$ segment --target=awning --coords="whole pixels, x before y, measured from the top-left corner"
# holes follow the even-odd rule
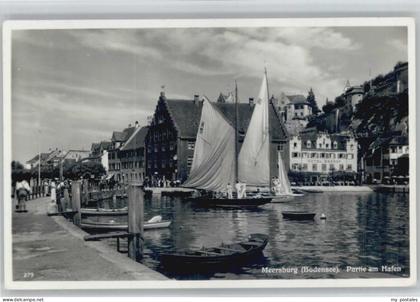
[[[115,175],[115,173],[110,173],[112,174],[108,174],[105,180],[109,180],[113,178]]]

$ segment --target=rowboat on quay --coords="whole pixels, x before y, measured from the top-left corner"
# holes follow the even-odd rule
[[[81,214],[85,216],[119,216],[128,215],[128,211],[127,207],[123,207],[125,208],[110,209],[100,208],[82,208],[81,210]]]
[[[85,221],[81,223],[81,228],[86,230],[103,232],[114,231],[124,230],[128,230],[128,226],[127,223],[122,223],[116,222],[111,220],[107,222],[101,222]],[[170,220],[161,220],[155,218],[161,216],[156,216],[151,219],[143,224],[143,229],[146,230],[166,228],[170,226],[171,222]]]
[[[172,253],[164,253],[159,256],[159,259],[162,266],[177,270],[184,270],[190,268],[198,269],[198,267],[205,268],[210,268],[221,265],[238,266],[247,261],[251,260],[262,253],[268,242],[268,236],[263,234],[256,233],[249,235],[247,239],[241,242],[226,244],[221,244],[220,246],[190,250],[185,250]]]

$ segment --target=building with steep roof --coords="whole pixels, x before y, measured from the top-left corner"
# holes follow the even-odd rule
[[[189,174],[194,154],[195,142],[201,116],[202,105],[203,103],[197,94],[192,100],[180,100],[168,99],[162,91],[159,98],[151,125],[148,133],[146,137],[146,173],[149,178],[158,177],[173,180],[185,181]],[[284,147],[287,141],[287,132],[281,120],[279,113],[273,104],[271,104],[269,114],[272,138],[272,152],[286,152]],[[249,103],[238,103],[238,123],[239,143],[241,144],[245,136],[251,117],[254,107],[252,98]],[[235,116],[235,104],[231,102],[226,102],[218,101],[213,103],[227,119],[234,124]],[[277,167],[277,157],[272,157],[272,161],[271,166],[274,171]]]
[[[407,135],[396,134],[395,136],[384,138],[379,138],[374,141],[369,148],[372,152],[364,158],[364,171],[367,183],[382,182],[396,175],[394,175],[399,163],[399,159],[404,156],[409,156],[409,144]]]
[[[121,166],[121,161],[118,155],[119,150],[120,150],[132,135],[139,127],[137,120],[134,126],[130,125],[122,131],[113,131],[111,139],[111,147],[107,150],[108,158],[108,178],[114,177],[115,180],[119,182],[122,181]]]
[[[295,119],[307,120],[307,119],[311,114],[312,116],[312,107],[303,95],[290,95],[286,97],[289,99],[289,103],[287,103],[286,108],[286,119],[287,121]]]
[[[142,184],[145,178],[145,138],[148,132],[149,127],[137,127],[130,137],[120,149],[118,152],[118,158],[120,159],[121,167],[120,171],[121,177],[121,182],[126,183],[140,183]]]
[[[321,183],[329,178],[333,174],[342,173],[353,174],[357,174],[357,158],[358,146],[357,142],[353,136],[349,134],[331,134],[319,132],[314,128],[308,128],[298,134],[291,136],[289,143],[289,170],[295,174],[300,174],[306,178],[302,181],[312,184]]]

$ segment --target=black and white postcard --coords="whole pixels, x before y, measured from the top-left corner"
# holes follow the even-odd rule
[[[4,24],[3,39],[4,87],[4,233],[6,287],[10,289],[166,288],[351,287],[410,286],[416,283],[415,146],[415,61],[414,20],[410,18],[306,18],[300,19],[93,20],[53,21],[9,21]]]

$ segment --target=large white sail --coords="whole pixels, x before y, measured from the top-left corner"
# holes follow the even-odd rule
[[[215,107],[205,98],[203,104],[200,122],[195,145],[194,156],[189,177],[183,186],[191,187],[213,191],[220,191],[225,190],[228,183],[233,185],[235,180],[235,130]]]
[[[255,102],[255,106],[247,132],[239,154],[238,162],[239,180],[249,185],[258,186],[270,186],[270,167],[269,162],[270,158],[269,151],[270,146],[269,131],[269,122],[268,99],[267,83],[266,74],[264,76],[257,101]]]
[[[280,152],[278,152],[278,162],[279,172],[278,170],[279,175],[278,176],[277,185],[275,189],[275,194],[278,195],[291,195],[293,194],[290,183],[289,178],[288,178],[284,163],[281,156]]]

